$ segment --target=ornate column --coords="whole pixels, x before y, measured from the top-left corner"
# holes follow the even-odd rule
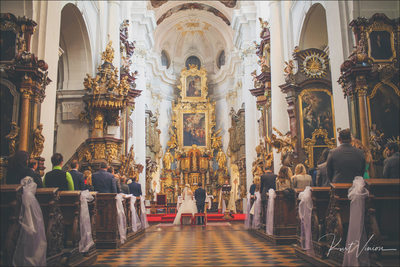
[[[270,20],[271,41],[271,102],[272,122],[272,126],[275,127],[283,133],[285,133],[289,130],[288,115],[283,110],[287,105],[284,94],[281,91],[279,85],[285,83],[284,74],[282,70],[284,63],[282,47],[283,47],[282,42],[281,11],[281,1],[274,1],[270,3],[271,21]],[[274,169],[276,173],[281,165],[279,159],[281,155],[274,150]]]
[[[358,105],[360,120],[360,127],[361,139],[362,143],[365,147],[369,147],[369,129],[367,113],[366,98],[367,91],[368,87],[367,85],[366,76],[364,75],[359,75],[357,76],[356,77],[356,84],[355,91],[357,95],[358,101]]]
[[[28,77],[22,81],[20,90],[21,92],[21,102],[20,123],[20,131],[19,150],[28,151],[28,145],[29,125],[29,121],[30,113],[29,115],[30,107],[30,101],[32,93],[31,90],[32,79]]]

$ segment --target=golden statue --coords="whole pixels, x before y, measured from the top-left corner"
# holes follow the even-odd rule
[[[9,154],[10,156],[15,154],[15,151],[17,138],[19,134],[19,128],[15,122],[11,122],[10,129],[11,127],[10,133],[4,137],[8,140],[9,146]]]
[[[213,133],[212,132],[211,139],[211,148],[213,149],[217,149],[221,147],[222,147],[222,136],[218,136],[218,135],[221,131],[221,129],[219,129],[219,130]]]
[[[226,168],[226,158],[225,154],[222,150],[222,148],[220,148],[218,153],[217,154],[216,159],[218,163],[218,168],[221,169],[221,170]]]
[[[168,146],[171,150],[172,149],[177,147],[177,136],[175,132],[173,130],[171,126],[169,129],[170,135],[170,139],[167,143],[167,148]]]
[[[191,150],[189,150],[188,155],[190,157],[191,167],[191,171],[193,171],[195,172],[199,170],[199,166],[198,161],[200,157],[201,153],[199,149],[198,150],[197,145],[193,144]]]
[[[110,40],[106,47],[106,49],[102,54],[102,60],[104,60],[106,62],[112,63],[112,62],[114,58],[114,49],[112,47],[112,41]]]
[[[94,123],[94,128],[97,130],[103,130],[103,116],[99,113],[98,113],[95,118]]]
[[[167,149],[167,150],[164,156],[163,160],[164,168],[167,170],[171,170],[172,164],[174,160],[174,158],[172,154],[170,153],[170,149]]]
[[[35,129],[33,134],[34,136],[34,145],[33,150],[31,154],[31,158],[35,158],[40,157],[41,154],[44,148],[44,143],[45,139],[43,135],[42,136],[43,125],[41,124],[39,124],[36,129]]]

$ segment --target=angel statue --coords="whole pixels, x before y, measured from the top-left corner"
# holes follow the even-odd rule
[[[170,147],[168,148],[173,149],[177,147],[177,136],[175,132],[172,128],[171,126],[169,129],[170,136],[170,140],[167,143],[167,147]]]
[[[280,136],[278,137],[274,134],[271,135],[271,138],[267,137],[267,143],[273,147],[277,149],[277,153],[281,153],[281,162],[284,163],[288,158],[291,154],[293,154],[296,144],[297,140],[296,136],[292,137],[290,132],[288,132],[284,135],[278,130],[274,127],[273,126],[273,130]]]
[[[170,149],[167,149],[167,150],[164,156],[163,160],[164,168],[167,170],[171,170],[172,164],[174,160],[174,156],[170,153]]]
[[[213,149],[217,149],[221,147],[222,147],[222,136],[217,136],[221,133],[222,129],[219,129],[219,130],[213,133],[212,132],[211,139],[211,148]]]
[[[42,153],[44,147],[44,143],[45,139],[42,133],[43,128],[43,124],[39,124],[36,129],[35,129],[33,134],[34,136],[34,145],[33,150],[31,154],[31,157],[34,158],[40,157],[40,156]]]
[[[19,128],[15,122],[11,122],[11,129],[9,134],[4,137],[8,140],[9,146],[9,154],[10,156],[14,154],[15,154],[16,144],[17,138],[19,134]]]

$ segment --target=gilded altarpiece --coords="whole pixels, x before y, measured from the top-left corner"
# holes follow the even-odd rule
[[[399,132],[400,128],[399,119],[400,109],[399,70],[399,63],[398,58],[399,52],[399,20],[391,20],[385,14],[378,13],[369,18],[358,18],[349,23],[354,33],[356,45],[354,50],[349,57],[341,66],[341,76],[338,81],[342,86],[344,95],[347,99],[348,103],[351,129],[353,136],[361,140],[363,149],[367,156],[367,162],[370,167],[368,171],[371,177],[382,177],[383,162],[386,156],[384,152],[385,145],[389,142],[396,142],[400,144]]]
[[[177,198],[185,184],[189,184],[194,190],[199,182],[202,182],[208,194],[216,196],[218,187],[224,183],[228,176],[226,165],[226,156],[222,148],[221,136],[218,136],[221,131],[216,131],[215,110],[215,103],[210,101],[208,97],[207,76],[206,70],[203,68],[198,69],[196,65],[190,65],[189,68],[184,68],[181,72],[178,88],[179,92],[177,99],[173,104],[171,118],[171,125],[169,131],[170,139],[167,143],[167,147],[162,159],[163,163],[163,167],[161,175],[161,192],[167,196],[167,203],[175,203]]]
[[[270,33],[268,23],[259,18],[261,27],[260,38],[261,39],[260,43],[255,43],[256,47],[256,54],[259,58],[258,63],[261,68],[261,73],[258,75],[256,70],[252,73],[254,84],[254,89],[250,89],[251,94],[257,98],[257,108],[262,113],[258,121],[259,127],[260,142],[256,149],[257,157],[252,165],[252,169],[253,177],[261,175],[265,172],[266,168],[272,167],[273,158],[271,142],[268,142],[272,134],[271,115],[271,76],[270,53]]]
[[[336,145],[336,133],[330,69],[328,54],[323,50],[312,48],[300,51],[296,47],[293,55],[293,59],[286,63],[284,70],[286,83],[280,86],[283,93],[285,93],[288,106],[288,111],[290,123],[290,131],[284,135],[276,129],[277,133],[282,136],[281,140],[292,144],[292,148],[286,157],[282,158],[282,162],[286,165],[293,167],[299,162],[305,162],[308,168],[315,168],[322,151],[326,148],[333,149]]]
[[[35,159],[39,162],[38,169],[42,176],[45,168],[44,163],[45,159],[41,157],[44,147],[45,140],[42,132],[43,126],[40,122],[40,112],[41,104],[45,97],[45,88],[52,81],[48,76],[48,66],[46,62],[38,59],[36,55],[31,52],[31,40],[37,26],[36,22],[26,17],[17,17],[10,13],[0,13],[0,41],[1,45],[0,60],[0,73],[1,125],[0,129],[1,139],[0,168],[0,182],[4,184],[5,180],[1,178],[6,176],[6,171],[8,158],[20,150],[28,152],[31,159]]]

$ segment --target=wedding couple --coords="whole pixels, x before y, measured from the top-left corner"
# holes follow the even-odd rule
[[[173,223],[177,225],[181,224],[181,217],[182,213],[192,213],[192,216],[199,211],[201,213],[205,212],[204,211],[205,202],[206,196],[206,192],[202,187],[202,183],[198,183],[199,188],[195,191],[194,198],[189,184],[186,184],[182,194],[183,198],[182,203],[180,207]],[[204,218],[201,219],[204,220]]]

